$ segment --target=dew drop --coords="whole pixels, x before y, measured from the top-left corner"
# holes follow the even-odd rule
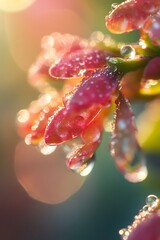
[[[126,232],[126,230],[128,229],[124,228],[119,230],[119,234],[122,235]]]
[[[147,205],[143,206],[143,207],[141,211],[142,212],[148,212],[148,205]]]
[[[43,139],[39,144],[39,148],[40,152],[44,155],[49,155],[55,151],[57,147],[58,146],[52,145],[54,146],[47,145]]]
[[[130,59],[134,59],[136,54],[136,52],[134,48],[130,45],[124,45],[123,47],[122,45],[120,52],[122,56],[122,57]]]
[[[95,163],[95,160],[93,156],[92,158],[84,162],[79,162],[74,165],[72,165],[72,167],[70,169],[82,176],[86,176],[89,175],[94,167]]]
[[[127,240],[129,236],[129,231],[125,228],[124,228],[119,231],[119,235],[120,235],[122,240]]]
[[[118,63],[118,59],[114,57],[110,57],[108,60],[109,63],[113,64],[117,64]]]
[[[159,203],[159,200],[157,196],[155,195],[149,195],[148,197],[147,195],[146,202],[147,206],[153,208],[157,207]]]
[[[118,122],[118,127],[122,130],[126,128],[127,126],[126,122],[122,119],[119,119]]]
[[[72,155],[72,153],[78,149],[80,149],[84,144],[81,138],[80,137],[76,137],[76,138],[66,141],[68,142],[63,143],[62,147],[64,152],[65,152],[67,158],[70,158],[70,155]]]
[[[148,171],[146,165],[146,161],[143,153],[140,148],[139,150],[134,150],[136,151],[131,162],[132,163],[127,164],[127,165],[124,169],[124,176],[128,181],[136,183],[136,182],[140,182],[146,179],[147,175],[148,175]]]
[[[111,8],[113,10],[115,10],[118,6],[118,4],[116,3],[112,3]]]
[[[147,46],[146,42],[142,39],[140,39],[139,44],[140,45],[142,49],[146,49],[147,47]]]

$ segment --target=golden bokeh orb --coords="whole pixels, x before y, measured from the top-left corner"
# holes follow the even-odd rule
[[[0,0],[0,11],[11,12],[17,12],[25,9],[32,5],[36,0]]]

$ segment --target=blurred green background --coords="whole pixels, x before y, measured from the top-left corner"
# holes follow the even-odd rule
[[[8,10],[9,1],[0,1],[0,112],[1,110],[0,138],[0,239],[5,240],[96,240],[116,240],[121,238],[118,235],[118,230],[128,225],[132,221],[133,217],[144,204],[145,197],[151,193],[160,195],[158,188],[160,187],[158,174],[150,172],[148,179],[145,182],[136,184],[128,183],[117,170],[111,157],[108,152],[109,134],[104,136],[103,143],[98,150],[96,164],[94,170],[87,178],[81,189],[74,195],[66,201],[56,205],[48,205],[31,199],[19,184],[15,176],[14,163],[15,148],[20,139],[17,134],[16,127],[16,115],[19,110],[28,106],[31,100],[35,99],[39,93],[26,82],[28,68],[35,60],[40,50],[40,39],[45,35],[57,31],[64,33],[76,34],[84,37],[88,37],[92,31],[100,31],[108,33],[105,27],[104,17],[109,12],[112,1],[97,0],[35,0],[34,4],[17,12],[19,1],[14,0],[14,13],[12,8],[9,9],[10,12],[2,10]],[[127,35],[115,36],[111,35],[118,41],[133,42],[138,39],[138,33],[132,33]],[[160,159],[158,155],[156,159]]]

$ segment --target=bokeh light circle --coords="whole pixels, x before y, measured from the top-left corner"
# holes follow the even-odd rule
[[[0,0],[0,10],[7,12],[17,12],[25,9],[32,5],[36,0]]]
[[[42,155],[34,146],[27,146],[24,142],[20,142],[16,147],[15,156],[15,169],[17,178],[19,182],[27,192],[29,196],[39,201],[44,202],[50,204],[56,204],[62,202],[66,200],[71,196],[78,191],[85,181],[85,177],[80,176],[68,169],[65,162],[66,158],[62,147],[58,146],[54,152],[54,153],[46,156]]]

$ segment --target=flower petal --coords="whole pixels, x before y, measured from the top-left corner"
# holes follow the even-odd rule
[[[160,57],[156,57],[152,59],[151,59],[149,63],[147,65],[144,70],[143,78],[145,81],[150,79],[155,80],[159,80],[160,78],[160,70],[159,72],[160,66]]]
[[[116,5],[115,9],[111,12],[109,16],[106,17],[106,26],[111,32],[116,33],[122,33],[131,31],[137,29],[142,28],[147,17],[153,14],[157,11],[160,4],[160,0],[129,0],[117,5]]]
[[[106,64],[106,60],[107,54],[106,52],[98,49],[93,48],[93,49],[82,50],[74,52],[67,56],[66,56],[60,60],[60,62],[55,65],[51,66],[49,71],[51,76],[54,78],[70,78],[80,76],[82,76],[86,70],[93,70],[97,68],[99,68]]]
[[[98,107],[93,107],[89,109],[85,112],[74,112],[66,109],[65,107],[59,108],[56,113],[52,116],[51,120],[46,129],[45,134],[45,142],[48,144],[58,144],[76,137],[80,135],[84,129],[94,118],[97,115],[101,108],[100,106],[96,106]]]
[[[148,217],[148,218],[143,221],[133,230],[128,239],[129,240],[156,240],[160,239],[160,211],[159,211],[155,213],[154,213]]]
[[[120,92],[119,96],[116,101],[116,109],[114,125],[114,129],[111,138],[110,148],[111,154],[112,155],[119,170],[123,173],[125,178],[130,181],[133,182],[139,182],[145,179],[147,175],[147,170],[145,164],[145,158],[139,145],[136,138],[136,130],[134,120],[134,116],[129,103]]]
[[[83,176],[87,175],[91,172],[92,168],[94,165],[94,159],[93,157],[94,153],[99,145],[100,141],[101,141],[103,126],[104,115],[104,111],[100,111],[94,119],[84,130],[81,135],[82,141],[83,139],[84,144],[80,145],[78,148],[76,147],[71,151],[67,157],[67,165],[69,168]]]
[[[98,70],[97,71],[87,78],[84,78],[81,83],[81,84],[78,85],[73,94],[70,98],[66,104],[66,108],[67,108],[74,111],[78,111],[86,109],[94,105],[98,105],[100,104],[105,106],[110,104],[113,92],[114,92],[116,88],[121,77],[120,73],[112,69],[112,68],[108,66]]]
[[[146,20],[143,30],[146,34],[147,32],[147,34],[151,40],[152,44],[158,46],[160,45],[160,12],[158,12],[153,16],[151,16]]]
[[[43,37],[41,44],[42,48],[42,51],[36,62],[33,64],[29,70],[28,80],[30,84],[39,89],[46,87],[45,85],[51,81],[53,81],[53,77],[52,79],[49,74],[49,70],[50,66],[60,59],[67,55],[76,51],[78,51],[87,47],[88,47],[88,43],[87,40],[79,38],[79,37],[73,35],[67,34],[54,33],[51,35]]]

